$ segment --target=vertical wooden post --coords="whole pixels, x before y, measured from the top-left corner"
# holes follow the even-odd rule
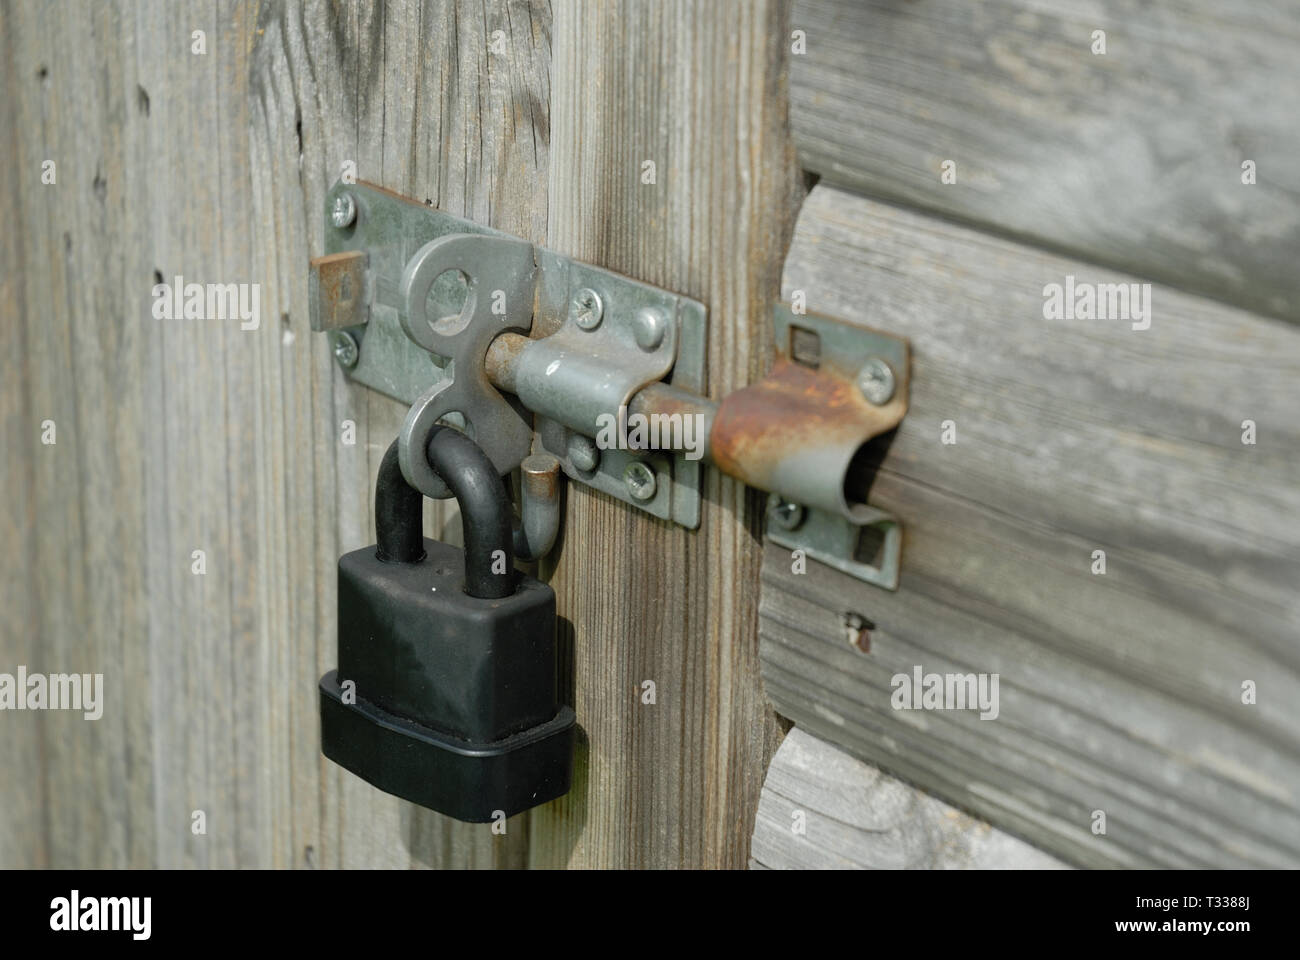
[[[315,524],[288,523],[260,537],[259,548],[287,578],[267,591],[284,606],[273,609],[273,647],[283,659],[276,668],[298,685],[281,726],[293,734],[274,741],[293,777],[276,792],[276,818],[296,855],[311,845],[318,865],[332,867],[516,867],[524,862],[527,820],[520,817],[502,838],[486,826],[463,824],[382,793],[319,756],[314,679],[335,663],[334,563],[339,553],[373,542],[373,481],[382,455],[399,429],[407,407],[347,381],[330,356],[328,342],[307,330],[306,264],[320,249],[324,194],[352,161],[355,177],[538,242],[545,240],[548,26],[545,3],[491,4],[397,0],[386,5],[273,5],[264,14],[253,67],[253,145],[258,267],[306,348],[294,355],[292,367],[270,344],[261,417],[272,426],[288,418],[281,395],[296,397],[292,427],[272,437],[263,453],[274,475],[309,472],[295,479],[290,507],[315,513]],[[445,525],[450,508],[428,504],[427,533],[450,540],[459,535],[459,522]],[[339,424],[347,418],[357,425],[356,446],[339,445]],[[312,584],[310,594],[287,584]]]
[[[779,732],[759,686],[756,626],[760,496],[709,469],[702,526],[694,532],[660,521],[580,485],[570,484],[562,546],[551,580],[572,635],[575,703],[584,736],[573,793],[532,815],[529,862],[537,866],[743,867],[762,775]],[[551,153],[547,242],[553,249],[701,299],[709,308],[709,385],[715,399],[761,375],[768,344],[766,317],[776,295],[797,196],[785,105],[786,4],[778,0],[742,4],[668,3],[584,3],[561,0],[554,7]]]

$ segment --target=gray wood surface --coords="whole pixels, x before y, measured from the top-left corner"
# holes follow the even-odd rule
[[[1065,866],[1061,861],[893,777],[796,727],[788,733],[772,760],[762,789],[753,839],[751,869],[1059,869]]]
[[[296,854],[315,846],[314,863],[324,866],[522,866],[527,842],[527,816],[514,817],[502,838],[485,826],[460,824],[382,793],[320,757],[315,697],[304,693],[310,680],[335,666],[334,564],[339,554],[373,542],[373,476],[406,411],[403,406],[346,381],[330,360],[328,342],[307,330],[306,262],[321,252],[323,196],[347,161],[355,161],[357,177],[538,242],[545,239],[550,16],[547,3],[400,3],[382,5],[269,5],[259,19],[251,74],[251,173],[256,269],[265,279],[276,314],[287,318],[293,344],[268,342],[250,389],[259,419],[269,425],[258,462],[248,469],[263,495],[278,501],[257,535],[268,578],[263,595],[270,631],[265,651],[298,694],[285,698],[277,714],[255,723],[273,751],[276,783],[248,786],[254,795],[276,797],[275,819],[292,837]],[[457,542],[460,526],[446,505],[426,505],[427,532]],[[349,418],[357,424],[357,445],[341,446],[339,424]],[[493,53],[488,46],[499,29],[505,40],[505,53]]]
[[[569,484],[561,545],[551,572],[561,615],[572,623],[576,713],[584,733],[574,789],[568,797],[531,814],[531,866],[744,867],[762,776],[780,731],[760,687],[756,632],[759,546],[753,531],[763,498],[716,471],[706,471],[702,524],[693,532],[662,522],[581,485]],[[556,3],[548,241],[552,248],[701,299],[709,308],[708,393],[715,399],[761,375],[769,350],[767,311],[779,288],[780,266],[793,222],[796,177],[783,104],[785,12],[783,3],[706,4],[677,0],[665,3]],[[639,699],[645,680],[656,684],[653,706]],[[646,160],[655,162],[656,183],[643,183]]]
[[[21,343],[5,353],[0,411],[6,441],[4,530],[18,558],[4,577],[0,669],[103,671],[108,703],[99,722],[54,713],[0,715],[0,866],[522,866],[529,824],[517,816],[501,838],[484,826],[462,826],[379,793],[320,757],[315,682],[335,661],[334,565],[340,553],[371,542],[371,484],[381,456],[399,426],[402,409],[341,377],[324,339],[308,329],[307,263],[322,247],[323,193],[350,159],[361,177],[542,242],[546,235],[550,6],[530,3],[217,4],[124,3],[6,4],[0,7],[7,201],[17,220],[3,239],[3,328]],[[261,327],[247,332],[231,321],[158,321],[149,313],[155,272],[192,281],[260,283]],[[57,445],[38,442],[44,418],[57,420]],[[507,39],[505,55],[488,54],[488,37],[499,28]],[[57,184],[41,185],[41,162],[57,160]],[[191,835],[191,811],[206,812],[207,836]],[[356,446],[340,443],[344,419],[357,422]],[[206,550],[206,575],[190,573],[194,549]],[[194,29],[206,30],[207,54],[190,52]],[[430,508],[430,533],[450,518]]]
[[[0,588],[0,668],[104,671],[108,700],[102,721],[29,713],[0,715],[0,866],[744,866],[763,772],[780,731],[760,688],[757,647],[758,494],[711,476],[701,532],[666,526],[585,489],[570,490],[555,583],[583,738],[574,792],[560,804],[510,821],[507,836],[450,821],[382,794],[319,756],[316,681],[335,661],[335,562],[340,553],[371,542],[372,480],[404,410],[341,376],[325,339],[308,331],[307,262],[323,248],[322,196],[349,160],[361,179],[704,300],[711,308],[710,383],[714,398],[760,374],[767,352],[765,310],[776,292],[798,184],[785,118],[785,4],[581,4],[566,2],[215,3],[113,2],[0,5],[6,177],[0,193],[18,224],[4,234],[1,317],[18,342],[0,362],[6,493],[0,524],[19,562]],[[220,321],[155,321],[149,313],[156,271],[165,280],[260,283],[261,329]],[[456,539],[455,515],[429,507],[427,532]],[[58,445],[40,446],[40,421],[58,421]],[[45,158],[57,160],[57,185],[39,183]],[[191,811],[206,812],[207,836],[190,834]],[[656,160],[657,184],[641,184],[641,160]],[[641,681],[656,681],[657,704],[640,704]],[[342,421],[356,421],[356,446],[341,444]],[[193,550],[206,550],[206,575],[191,574]],[[206,54],[191,53],[194,29],[206,30]]]
[[[927,0],[913,4],[882,0],[793,0],[792,28],[806,31],[807,53],[791,57],[791,121],[802,164],[836,185],[963,221],[1292,321],[1300,318],[1294,271],[1300,245],[1300,196],[1293,174],[1300,147],[1300,4],[1293,0],[1265,3],[1212,0],[1113,0],[1084,4],[1061,0]],[[941,183],[940,165],[955,160],[957,183]],[[1243,186],[1241,164],[1255,161],[1257,183]],[[1093,30],[1106,31],[1106,54],[1093,54]]]
[[[784,278],[785,295],[804,289],[809,308],[910,337],[913,351],[911,406],[872,486],[871,501],[899,516],[905,532],[898,593],[879,591],[818,564],[796,576],[788,550],[765,548],[760,624],[765,688],[778,710],[805,729],[1072,862],[1102,865],[1300,865],[1300,648],[1300,522],[1299,329],[1156,285],[1150,330],[1135,331],[1127,321],[1044,321],[1043,287],[1069,274],[1093,283],[1125,280],[1119,274],[818,185],[802,209]],[[1000,716],[990,721],[970,713],[893,710],[891,678],[918,665],[927,672],[1000,674]],[[841,617],[850,611],[875,622],[868,655],[844,642]],[[1244,419],[1257,422],[1257,445],[1241,444]],[[1091,833],[1093,810],[1107,815],[1106,836]],[[1257,704],[1242,704],[1243,681],[1257,684]],[[1107,554],[1105,575],[1090,572],[1098,548]],[[955,421],[956,444],[940,442],[946,420]]]
[[[38,519],[32,509],[42,421],[49,415],[34,410],[25,345],[28,339],[23,319],[26,311],[26,255],[20,230],[0,230],[0,328],[10,341],[10,349],[0,351],[0,441],[5,455],[0,460],[0,487],[4,492],[4,507],[0,509],[0,536],[10,552],[0,584],[0,672],[13,674],[18,664],[38,663],[39,638],[34,628],[38,615],[35,545]],[[5,717],[0,722],[0,867],[27,868],[45,865],[50,858],[42,814],[48,807],[47,781],[42,772],[43,742],[46,726],[38,715],[27,714],[21,722]],[[18,82],[10,51],[11,9],[0,4],[0,83],[7,95]],[[20,178],[14,174],[0,180],[0,207],[11,214],[20,209]],[[0,160],[8,171],[20,171],[20,152],[16,136],[0,136]],[[17,104],[11,95],[0,96],[0,131],[15,131],[18,123]]]
[[[5,496],[0,523],[16,561],[0,584],[0,669],[104,672],[108,704],[99,722],[57,713],[0,715],[0,866],[744,866],[764,768],[780,734],[759,682],[758,615],[767,695],[809,731],[1076,864],[1300,865],[1300,696],[1297,394],[1300,348],[1295,328],[1157,285],[1150,331],[1114,321],[1044,322],[1041,291],[1048,282],[1121,279],[1089,258],[1291,320],[1297,198],[1278,171],[1297,147],[1286,85],[1259,86],[1295,67],[1278,53],[1296,39],[1291,7],[1108,6],[1106,64],[1086,59],[1090,25],[1058,5],[871,5],[870,33],[844,21],[789,23],[781,5],[390,2],[386,4],[223,3],[200,8],[123,1],[0,5],[0,154],[9,166],[0,194],[16,225],[0,241],[0,326],[15,339],[0,364]],[[569,488],[562,551],[552,566],[584,737],[573,794],[492,834],[392,800],[319,756],[314,683],[335,662],[334,559],[371,540],[371,481],[403,410],[346,380],[307,323],[306,262],[322,248],[321,197],[348,160],[366,180],[704,300],[711,307],[710,393],[715,399],[761,374],[768,346],[764,321],[791,221],[793,154],[785,127],[783,47],[793,25],[809,29],[809,53],[794,70],[847,69],[855,58],[913,88],[826,79],[814,104],[796,71],[794,124],[806,159],[823,131],[827,179],[1083,257],[1069,258],[821,187],[810,198],[785,276],[811,306],[913,338],[913,402],[872,494],[905,523],[902,589],[890,596],[823,568],[792,578],[787,553],[765,549],[761,612],[754,600],[760,496],[710,472],[701,531],[670,528],[585,489]],[[914,666],[1002,674],[1000,719],[891,711],[889,676]],[[261,329],[226,321],[154,321],[149,311],[154,278],[260,283]],[[870,655],[840,641],[840,616],[851,609],[877,622]],[[937,162],[960,147],[957,186],[939,185]],[[428,530],[455,539],[455,516],[430,506]],[[843,140],[845,90],[858,97],[850,125],[865,141]],[[1259,159],[1259,185],[1239,185],[1243,156]],[[1240,445],[1242,419],[1258,422],[1258,445]],[[1241,681],[1258,682],[1258,704],[1241,705]],[[1088,573],[1096,548],[1109,554],[1105,577]],[[1090,833],[1092,810],[1107,811],[1108,835]],[[42,420],[57,421],[58,444],[40,444]],[[958,444],[939,444],[944,419],[956,420]],[[207,836],[190,834],[190,813],[206,812]],[[642,160],[656,160],[658,183],[640,183]],[[356,421],[356,446],[339,442],[343,419]],[[191,54],[192,30],[206,30],[207,54]],[[44,160],[57,161],[58,183],[40,183]],[[207,574],[190,573],[194,549],[206,550]],[[645,679],[658,687],[654,707],[638,700]]]

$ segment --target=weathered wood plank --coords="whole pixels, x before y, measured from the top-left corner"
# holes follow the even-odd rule
[[[561,615],[571,623],[577,717],[586,739],[573,792],[532,816],[530,863],[540,866],[745,866],[763,768],[778,731],[759,688],[753,584],[759,558],[753,528],[761,498],[709,470],[702,526],[696,533],[668,525],[580,485],[569,484],[561,550],[552,576]],[[793,165],[783,101],[786,12],[780,1],[733,5],[684,2],[583,4],[564,0],[556,4],[548,245],[560,251],[698,298],[709,306],[709,392],[715,399],[759,376],[766,355],[765,322],[792,220]],[[641,703],[643,681],[655,682],[655,704]],[[643,183],[644,161],[654,162],[655,183]]]
[[[523,864],[528,818],[515,818],[506,837],[446,820],[380,794],[320,757],[315,682],[335,661],[334,563],[341,552],[373,541],[370,495],[379,457],[396,432],[403,410],[340,376],[325,340],[307,329],[307,263],[322,247],[323,193],[350,159],[359,176],[539,241],[545,240],[550,45],[548,6],[539,3],[219,4],[195,10],[161,2],[3,6],[0,16],[6,152],[14,174],[2,189],[20,224],[1,241],[4,325],[25,345],[6,354],[0,410],[6,444],[6,508],[0,526],[30,560],[3,594],[0,669],[104,672],[107,691],[104,719],[91,723],[69,715],[5,714],[4,762],[18,773],[0,786],[0,864],[7,866],[506,866]],[[259,283],[261,326],[245,332],[236,321],[159,321],[149,312],[156,271],[165,282]],[[58,444],[40,445],[40,420],[57,421]],[[57,160],[57,185],[40,183],[44,159]],[[428,511],[431,534],[453,517],[442,507]],[[207,814],[207,836],[190,832],[193,810]],[[341,443],[341,422],[356,422],[356,446]],[[507,52],[489,53],[488,38],[501,29]],[[206,574],[191,573],[195,549],[205,550]],[[205,30],[206,53],[192,53],[193,30]]]
[[[1300,720],[1293,707],[1300,694],[1300,601],[1299,442],[1300,330],[1156,285],[1150,329],[1135,331],[1127,320],[1043,320],[1044,286],[1071,274],[1086,282],[1123,281],[1121,275],[820,186],[805,204],[786,268],[785,295],[802,288],[810,310],[851,318],[912,339],[912,404],[873,483],[871,501],[901,517],[905,532],[900,590],[890,595],[816,564],[805,577],[792,574],[789,551],[767,547],[760,626],[766,690],[780,712],[875,764],[1074,862],[1095,864],[1294,865],[1300,861]],[[926,672],[1000,674],[1000,717],[891,709],[891,678],[920,664]],[[842,640],[841,616],[850,610],[874,621],[870,655],[861,654]],[[1092,810],[1106,811],[1108,835],[1091,834]],[[1242,444],[1242,420],[1257,423],[1257,445]],[[1242,704],[1245,681],[1258,685],[1258,703]],[[1106,551],[1106,574],[1093,574],[1094,550]],[[956,443],[942,443],[945,421],[952,421]]]
[[[1061,861],[894,778],[796,727],[788,733],[772,760],[762,790],[754,833],[751,868],[778,869],[1057,869],[1065,867]]]
[[[39,519],[33,511],[35,475],[41,453],[57,454],[59,450],[41,443],[42,425],[55,411],[35,409],[27,355],[30,341],[26,323],[26,252],[20,230],[0,230],[0,327],[10,340],[10,348],[0,352],[0,439],[5,455],[0,466],[0,485],[5,493],[0,511],[0,537],[9,549],[11,558],[0,581],[0,672],[13,674],[18,665],[39,663],[36,549]],[[43,763],[43,716],[35,713],[5,715],[0,723],[0,816],[0,868],[31,868],[47,865],[49,856],[43,812],[49,806]],[[11,8],[0,6],[0,131],[19,130],[19,88],[38,86],[39,76],[21,77],[13,48],[16,37]],[[21,210],[27,179],[13,174],[0,182],[0,206],[14,216]],[[8,171],[19,172],[25,155],[15,136],[0,139],[0,160]]]
[[[261,548],[289,573],[275,592],[292,600],[279,627],[294,638],[287,670],[294,677],[318,676],[335,664],[334,562],[339,554],[373,541],[373,479],[384,451],[396,435],[406,408],[347,381],[333,365],[327,342],[308,331],[305,263],[321,250],[323,195],[350,161],[358,177],[539,242],[545,239],[550,14],[543,3],[403,3],[372,7],[287,6],[263,16],[253,75],[255,153],[260,171],[255,205],[261,224],[257,248],[276,300],[304,352],[267,352],[265,375],[280,386],[261,393],[262,418],[273,419],[286,392],[297,398],[291,427],[265,450],[272,475],[288,475],[315,461],[317,468],[299,477],[296,499],[317,518],[309,528],[288,523],[266,532]],[[297,699],[283,729],[295,773],[286,804],[297,794],[320,797],[319,813],[282,809],[279,815],[295,827],[294,851],[315,847],[314,863],[327,866],[504,866],[521,864],[527,839],[527,817],[514,818],[505,837],[494,836],[488,826],[459,824],[381,793],[319,757],[315,696]],[[449,504],[427,507],[427,531],[456,543],[460,526]],[[357,423],[357,446],[339,443],[344,420]],[[498,29],[505,39],[505,53],[492,53],[488,44]],[[313,597],[291,591],[292,583],[313,583]]]
[[[27,555],[29,599],[18,604],[0,639],[7,671],[20,663],[39,673],[103,673],[104,715],[92,722],[73,712],[5,714],[5,728],[38,729],[43,747],[35,765],[12,773],[29,796],[12,808],[40,863],[52,866],[145,866],[153,862],[155,832],[151,745],[155,727],[150,707],[149,600],[145,588],[146,461],[141,450],[156,446],[155,423],[141,416],[147,391],[147,309],[153,274],[138,239],[141,221],[125,216],[131,196],[124,172],[139,135],[132,64],[116,41],[126,27],[121,6],[63,4],[43,8],[8,6],[4,15],[5,79],[15,162],[14,246],[5,253],[5,271],[14,285],[15,323],[24,373],[3,396],[7,412],[21,411],[24,456],[30,482],[26,499],[16,504],[33,530]],[[56,423],[57,443],[43,447],[36,438],[46,417]],[[41,182],[46,160],[54,162],[53,182]],[[175,819],[175,830],[188,830],[188,810]]]
[[[1292,176],[1300,145],[1296,88],[1300,85],[1300,3],[1224,3],[1219,0],[1114,0],[1082,5],[1064,0],[936,0],[908,5],[880,0],[794,0],[791,27],[806,32],[807,52],[791,58],[791,121],[802,164],[836,185],[970,222],[1091,260],[1293,321],[1300,318],[1293,271],[1300,247],[1300,196]],[[1242,163],[1255,162],[1257,183],[1243,186]],[[1092,53],[1094,30],[1105,30],[1106,54]],[[956,183],[941,182],[941,163],[956,163]]]

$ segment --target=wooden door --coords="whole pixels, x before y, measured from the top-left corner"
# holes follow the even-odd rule
[[[0,767],[21,772],[0,787],[0,864],[7,866],[743,866],[762,774],[780,731],[760,689],[756,638],[760,497],[712,473],[698,533],[659,522],[578,485],[570,485],[559,557],[541,572],[556,588],[582,736],[574,789],[566,799],[510,820],[505,835],[452,821],[380,793],[320,756],[315,681],[335,663],[335,559],[372,540],[372,478],[405,410],[345,378],[307,318],[307,261],[323,249],[322,196],[349,163],[358,178],[704,301],[710,309],[709,388],[715,399],[762,373],[767,345],[763,317],[777,290],[799,185],[787,131],[785,4],[462,2],[176,4],[127,0],[90,5],[70,2],[0,7],[6,169],[3,292],[4,531],[17,558],[2,586],[0,662],[105,674],[106,713],[95,723],[56,714],[18,716],[0,740]],[[150,288],[179,274],[188,281],[259,284],[261,325],[153,319]],[[428,533],[455,536],[442,507],[429,509]],[[655,682],[655,704],[640,703],[644,680]],[[56,443],[42,444],[43,421],[56,423]],[[42,183],[44,161],[55,161],[56,182]],[[342,443],[344,421],[355,424],[355,445]],[[643,162],[655,163],[655,183],[642,183]]]
[[[1300,860],[1297,457],[1297,201],[1285,178],[1300,147],[1294,117],[1296,4],[998,2],[438,0],[367,2],[59,0],[0,4],[0,207],[10,215],[0,238],[0,423],[5,449],[0,527],[12,557],[0,586],[0,669],[103,674],[103,716],[20,710],[0,718],[0,866],[427,867],[727,867],[825,864],[817,845],[859,865],[901,865],[874,842],[891,810],[917,810],[919,829],[964,810],[1040,849],[999,844],[963,861],[1110,866],[1295,866]],[[800,293],[811,309],[911,339],[911,407],[875,474],[870,498],[903,522],[902,580],[893,594],[816,564],[796,574],[788,551],[762,542],[764,495],[707,469],[700,530],[667,525],[580,484],[569,484],[559,550],[538,567],[558,595],[564,686],[581,728],[573,791],[494,830],[452,821],[379,792],[320,756],[316,680],[336,663],[335,559],[373,540],[373,478],[405,408],[347,378],[308,321],[308,262],[324,249],[324,194],[343,173],[699,300],[709,307],[708,393],[715,401],[766,372],[772,301]],[[892,678],[915,668],[999,674],[1005,698],[997,721],[893,710]],[[1069,323],[1046,312],[1045,291],[1066,280],[1150,287],[1151,325]],[[258,323],[155,317],[152,290],[175,280],[256,286]],[[454,540],[455,515],[428,504],[427,533]],[[830,832],[791,839],[792,807]],[[896,794],[909,804],[872,806],[881,770]],[[848,616],[868,627],[869,642],[843,641]]]

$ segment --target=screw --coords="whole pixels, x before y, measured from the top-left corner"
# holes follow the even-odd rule
[[[882,359],[874,357],[867,361],[858,374],[857,381],[859,388],[867,400],[874,405],[883,405],[891,399],[895,391],[895,375],[888,363]]]
[[[335,197],[331,213],[331,221],[336,228],[343,229],[351,225],[356,220],[356,206],[355,201],[351,194],[345,191]]]
[[[573,299],[576,321],[583,330],[593,330],[600,324],[603,313],[603,305],[600,297],[593,289],[583,288],[576,293]]]
[[[663,311],[650,307],[646,307],[637,311],[633,319],[634,333],[637,344],[645,351],[652,351],[658,348],[664,338],[667,326],[667,321]]]
[[[802,524],[804,517],[804,509],[801,505],[782,498],[772,510],[773,517],[777,524],[784,529],[792,531],[796,529]]]
[[[574,467],[581,471],[586,472],[594,471],[598,467],[600,460],[600,452],[592,440],[580,434],[574,434],[569,438],[568,449],[569,458]]]
[[[842,625],[846,641],[861,653],[870,653],[870,631],[874,629],[876,625],[859,614],[847,611],[842,617]]]
[[[359,344],[355,337],[347,331],[336,331],[333,336],[333,351],[335,359],[344,369],[351,369],[356,366],[359,359]]]
[[[648,501],[655,496],[657,485],[656,474],[652,468],[640,460],[633,460],[626,467],[624,473],[624,480],[629,493],[635,499],[639,501]]]

